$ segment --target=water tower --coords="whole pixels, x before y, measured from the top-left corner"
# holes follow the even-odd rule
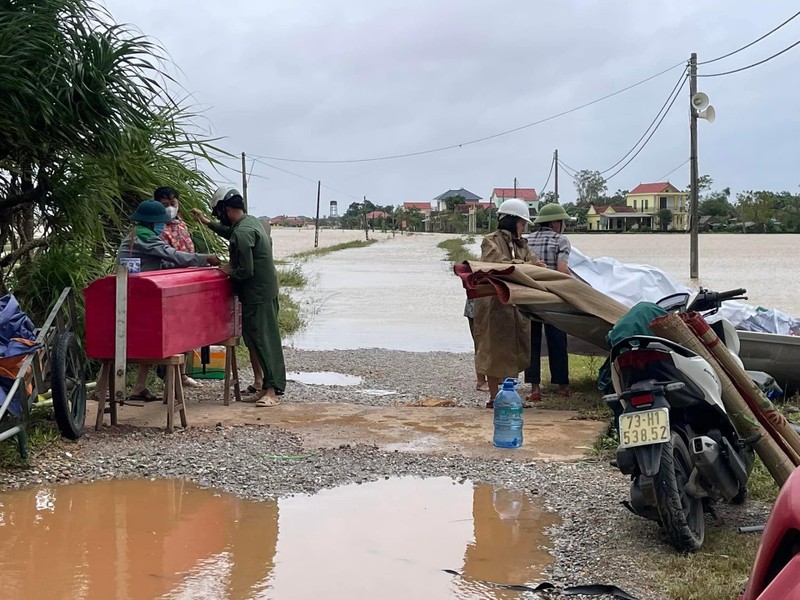
[[[330,201],[330,212],[329,216],[330,218],[334,218],[338,217],[338,206],[337,201],[333,200],[334,201]]]

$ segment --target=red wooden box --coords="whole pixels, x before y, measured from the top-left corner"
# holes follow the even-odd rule
[[[229,278],[216,268],[192,268],[161,270],[128,275],[127,355],[129,359],[159,359],[217,343],[241,335],[241,324],[238,307]],[[84,291],[86,303],[86,352],[91,359],[114,359],[116,276],[107,276],[91,283]]]

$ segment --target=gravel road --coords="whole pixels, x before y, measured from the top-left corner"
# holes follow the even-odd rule
[[[673,553],[656,526],[628,513],[619,503],[627,497],[628,481],[603,461],[594,460],[572,463],[497,461],[451,456],[383,452],[369,446],[345,446],[331,450],[303,451],[300,438],[279,429],[265,426],[194,428],[168,436],[161,430],[138,430],[124,426],[98,433],[90,429],[78,443],[61,442],[34,457],[29,468],[3,472],[3,486],[6,490],[37,484],[84,481],[117,477],[184,478],[247,498],[263,499],[316,491],[348,483],[372,481],[392,476],[447,477],[523,490],[538,496],[549,510],[557,512],[563,521],[551,531],[556,562],[550,572],[551,580],[564,584],[595,582],[613,583],[644,600],[663,598],[662,588],[647,566],[656,564],[660,555]],[[365,377],[362,386],[397,391],[398,396],[355,396],[365,404],[380,404],[420,396],[453,397],[444,390],[459,390],[458,404],[476,405],[484,396],[471,390],[471,356],[445,353],[411,353],[376,350],[312,352],[287,349],[287,362],[294,371],[332,371]],[[337,394],[345,394],[354,402],[352,391],[293,384],[286,401],[337,401]],[[768,508],[753,504],[725,509],[726,526],[763,523]],[[285,455],[305,455],[304,459],[280,460]]]

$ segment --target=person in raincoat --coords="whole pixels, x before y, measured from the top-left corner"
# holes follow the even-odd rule
[[[476,370],[486,375],[489,388],[490,398],[486,406],[491,409],[501,382],[508,377],[517,377],[530,363],[530,322],[515,306],[501,303],[497,297],[476,298],[474,320],[476,355]],[[522,264],[528,263],[543,267],[547,265],[535,256],[522,236],[526,226],[531,223],[527,203],[518,199],[504,200],[498,210],[499,224],[497,230],[485,236],[482,242],[481,262]]]
[[[248,349],[258,360],[253,364],[256,381],[261,381],[261,390],[257,391],[253,399],[258,407],[269,407],[279,404],[278,396],[282,395],[286,387],[286,372],[278,321],[278,281],[273,259],[270,239],[258,218],[245,214],[243,197],[235,188],[221,187],[215,193],[211,202],[215,204],[214,214],[219,217],[221,223],[214,223],[195,208],[193,211],[196,217],[213,231],[230,242],[230,264],[222,267],[232,280],[234,290],[242,306],[242,334]],[[261,372],[255,372],[257,367]]]

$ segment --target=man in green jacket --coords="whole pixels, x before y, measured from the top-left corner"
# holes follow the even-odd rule
[[[259,220],[245,213],[243,198],[234,188],[222,187],[215,192],[211,202],[215,204],[214,214],[220,219],[220,223],[214,223],[197,209],[193,210],[197,218],[217,234],[229,240],[230,264],[222,268],[231,278],[235,292],[242,306],[242,331],[245,342],[251,354],[256,382],[261,382],[261,390],[257,391],[255,398],[256,406],[267,407],[279,404],[278,396],[283,394],[286,386],[286,372],[278,322],[278,281],[272,254],[271,242]]]

